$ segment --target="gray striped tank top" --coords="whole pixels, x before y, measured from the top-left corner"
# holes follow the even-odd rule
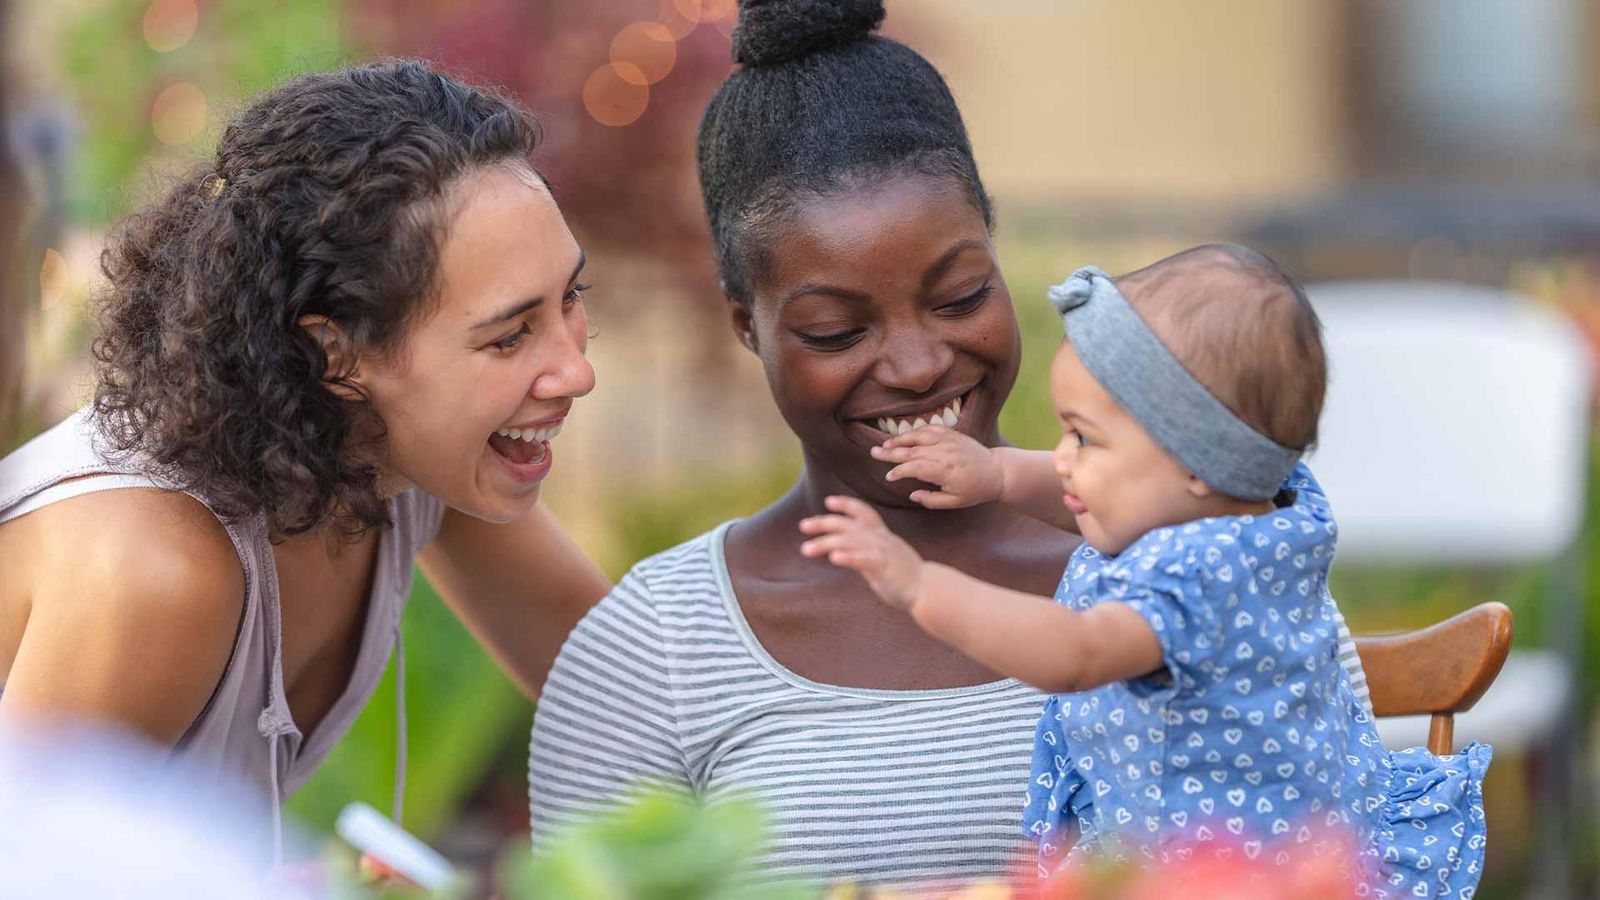
[[[291,717],[283,681],[278,580],[265,518],[219,519],[235,547],[244,575],[243,611],[231,658],[208,703],[181,739],[174,752],[198,777],[255,784],[270,806],[276,856],[281,854],[281,801],[303,783],[349,727],[372,694],[398,641],[400,616],[410,589],[415,553],[437,533],[443,512],[439,501],[413,488],[390,499],[390,515],[396,526],[383,532],[361,644],[350,681],[326,716],[309,735],[302,732]],[[160,477],[134,460],[110,460],[100,451],[90,411],[85,407],[0,461],[0,525],[54,502],[92,492],[130,487],[168,488]],[[403,659],[399,659],[400,741],[395,803],[398,818],[404,775]],[[203,505],[205,497],[191,493]]]

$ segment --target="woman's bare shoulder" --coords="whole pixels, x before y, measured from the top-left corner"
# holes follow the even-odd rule
[[[180,737],[213,692],[231,656],[245,602],[243,569],[228,533],[206,507],[187,495],[137,487],[77,496],[36,511],[10,524],[29,523],[33,548],[29,618],[4,688],[6,704],[43,711],[114,718],[168,743]]]
[[[180,604],[198,591],[211,596],[224,591],[242,600],[243,570],[232,541],[223,525],[207,507],[187,494],[150,488],[126,488],[96,492],[62,501],[31,514],[39,518],[35,544],[51,572],[80,586],[93,585],[132,596],[160,594]]]

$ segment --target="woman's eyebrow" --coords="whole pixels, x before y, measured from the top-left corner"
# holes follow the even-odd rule
[[[469,330],[476,330],[507,321],[532,309],[543,303],[545,298],[541,295],[520,301],[492,316],[483,320],[472,326]],[[575,281],[586,264],[586,251],[580,250],[579,259],[566,283],[570,284]]]
[[[792,301],[803,296],[826,296],[848,301],[861,302],[870,300],[870,295],[866,293],[832,285],[817,283],[807,283],[799,286],[782,297],[779,302],[780,309]]]
[[[973,239],[965,239],[955,243],[937,260],[927,269],[923,276],[922,283],[924,290],[931,288],[950,268],[961,255],[969,250],[986,248],[985,242]]]

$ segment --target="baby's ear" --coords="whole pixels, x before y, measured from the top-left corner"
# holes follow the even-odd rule
[[[1212,496],[1215,492],[1209,485],[1197,476],[1190,474],[1187,477],[1186,491],[1195,499],[1203,499]]]

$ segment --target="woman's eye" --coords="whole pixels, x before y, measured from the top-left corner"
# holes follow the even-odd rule
[[[975,292],[942,307],[938,310],[947,315],[958,316],[967,314],[978,308],[994,291],[992,283],[986,282]]]
[[[855,342],[865,330],[857,328],[835,333],[822,335],[814,335],[803,333],[798,333],[799,339],[808,346],[823,349],[835,350],[844,348]]]
[[[1080,432],[1075,432],[1074,434],[1078,445],[1080,448],[1089,446],[1089,440]]]
[[[531,332],[527,324],[523,323],[517,331],[499,340],[492,343],[491,346],[502,351],[510,351],[516,349],[522,342],[523,338]]]
[[[591,284],[578,283],[573,285],[564,297],[563,300],[565,306],[570,306],[583,301],[583,293],[591,288]]]

